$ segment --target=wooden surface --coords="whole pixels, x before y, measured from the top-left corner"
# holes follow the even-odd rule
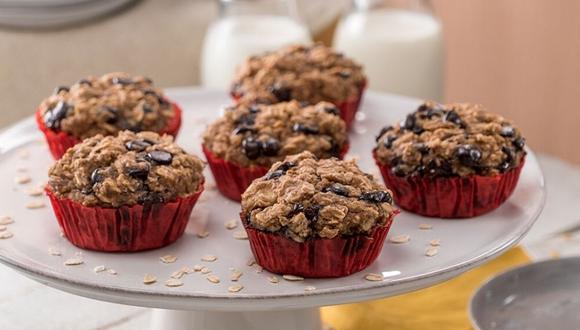
[[[483,103],[491,110],[503,114],[517,122],[535,150],[547,152],[580,164],[580,149],[577,144],[580,139],[580,131],[577,127],[580,122],[580,112],[577,107],[580,90],[580,20],[576,17],[580,11],[580,1],[570,0],[547,1],[543,0],[521,0],[499,1],[480,0],[456,1],[434,0],[436,9],[442,19],[447,47],[447,62],[446,97],[448,101],[467,101]]]

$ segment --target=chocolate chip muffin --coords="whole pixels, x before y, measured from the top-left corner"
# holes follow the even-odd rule
[[[391,192],[375,180],[372,175],[362,172],[354,161],[342,161],[335,158],[327,159],[319,159],[309,152],[304,152],[297,155],[289,156],[283,161],[275,163],[264,177],[255,180],[242,195],[241,212],[242,221],[249,232],[250,240],[259,263],[266,268],[272,267],[275,272],[280,272],[281,263],[272,266],[263,249],[269,249],[277,254],[276,260],[287,260],[283,257],[288,251],[314,248],[319,244],[334,244],[329,242],[335,239],[340,249],[331,249],[326,252],[337,255],[325,257],[334,259],[344,257],[347,251],[341,250],[345,241],[350,239],[363,241],[372,237],[378,241],[370,249],[380,249],[383,240],[374,236],[377,230],[385,235],[392,218],[397,212],[392,203]],[[316,268],[320,260],[299,259],[295,256],[288,259],[298,259],[304,266],[288,270],[291,274],[302,273],[304,267]],[[259,246],[268,235],[278,243],[266,247]],[[289,246],[294,246],[285,251],[278,250]],[[332,276],[332,272],[318,276]],[[295,261],[284,261],[285,266]],[[319,257],[323,257],[323,251],[318,251]],[[327,243],[315,243],[318,239]],[[352,252],[359,257],[361,252]],[[330,270],[321,264],[322,269]],[[280,244],[280,240],[287,241]],[[341,260],[337,264],[344,264]]]
[[[273,163],[282,160],[286,156],[307,150],[321,158],[340,157],[345,153],[348,146],[345,124],[337,115],[337,107],[330,103],[322,102],[312,106],[302,106],[297,100],[269,105],[241,103],[226,110],[223,116],[208,127],[203,137],[203,148],[220,189],[226,196],[238,200],[241,194],[252,180],[265,174]],[[218,167],[229,166],[227,171]],[[235,187],[237,191],[230,191]]]
[[[180,109],[176,105],[169,102],[158,89],[154,88],[151,80],[141,76],[132,77],[125,73],[111,73],[98,77],[90,77],[80,80],[69,87],[63,86],[56,88],[53,94],[42,102],[37,111],[37,119],[39,127],[45,134],[51,150],[57,159],[70,147],[86,138],[100,134],[104,136],[115,135],[121,130],[142,131],[151,131],[176,135],[180,125],[181,117]]]
[[[234,97],[261,103],[272,103],[289,101],[293,99],[314,104],[323,101],[332,102],[341,108],[341,116],[349,126],[354,117],[363,90],[366,84],[366,78],[361,66],[343,55],[321,44],[315,44],[310,46],[294,45],[277,51],[250,57],[241,65],[237,71],[232,85],[231,92]]]
[[[203,163],[198,157],[188,154],[173,142],[173,138],[167,135],[161,136],[152,132],[135,133],[128,131],[122,131],[116,136],[105,136],[99,135],[89,138],[72,148],[49,169],[49,186],[56,196],[73,200],[86,206],[115,207],[126,205],[167,202],[193,194],[199,189],[203,179]]]
[[[403,178],[413,177],[415,181],[424,178],[430,180],[449,178],[495,177],[497,182],[501,175],[515,171],[519,174],[526,152],[524,148],[525,140],[520,131],[513,123],[499,115],[488,112],[481,106],[467,103],[442,105],[434,102],[426,102],[415,111],[407,116],[401,123],[383,128],[377,137],[377,145],[374,154],[388,186],[394,190],[395,199],[400,206],[409,209],[402,199],[415,197],[414,205],[422,200],[404,188],[404,180],[391,179],[394,177]],[[504,194],[493,203],[485,206],[499,205],[497,202],[510,194]],[[477,203],[481,205],[486,204],[482,199]],[[513,191],[515,184],[508,191]]]
[[[434,102],[426,102],[399,124],[385,127],[377,138],[376,156],[381,163],[390,165],[394,174],[401,176],[415,175],[428,176],[465,176],[474,174],[483,175],[493,175],[511,170],[517,167],[525,154],[524,147],[525,141],[519,129],[506,119],[498,115],[485,111],[482,106],[464,103],[458,104],[441,105]]]
[[[49,169],[49,182],[45,190],[50,200],[56,217],[62,230],[69,241],[78,247],[100,251],[119,252],[138,251],[160,247],[170,244],[183,235],[193,208],[203,189],[203,162],[198,158],[185,152],[173,142],[172,136],[161,136],[152,132],[140,132],[122,131],[116,136],[103,136],[99,134],[87,139],[68,150],[64,156]]]

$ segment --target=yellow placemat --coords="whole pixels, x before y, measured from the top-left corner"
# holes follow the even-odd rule
[[[514,266],[529,262],[530,259],[521,248],[514,248],[494,260],[444,283],[425,289],[395,297],[361,303],[327,307],[321,309],[323,321],[336,330],[381,330],[388,329],[407,330],[430,329],[471,329],[467,313],[467,308],[470,297],[481,284],[492,276]]]

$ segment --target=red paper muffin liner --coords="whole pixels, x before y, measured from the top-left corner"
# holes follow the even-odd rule
[[[81,142],[80,140],[64,132],[52,130],[46,127],[40,109],[38,109],[35,114],[35,118],[39,129],[44,133],[47,142],[51,153],[56,160],[60,159],[68,149]],[[166,127],[159,132],[159,134],[168,134],[176,137],[179,131],[181,124],[182,110],[177,104],[173,103],[172,104],[175,114],[172,119],[168,122]]]
[[[334,103],[340,110],[340,117],[344,120],[346,124],[347,130],[350,130],[354,122],[356,113],[358,110],[367,84],[364,82],[361,86],[358,93],[349,97],[342,101]],[[231,95],[235,102],[242,98],[238,95],[232,92]]]
[[[240,201],[242,194],[254,180],[263,176],[269,171],[269,167],[256,166],[248,167],[243,167],[231,162],[229,162],[219,157],[213,153],[202,144],[202,150],[205,155],[215,180],[218,190],[225,196],[235,201]],[[339,157],[341,160],[348,151],[349,146],[347,142],[342,149]]]
[[[375,227],[368,235],[360,235],[348,237],[338,237],[330,239],[316,238],[300,243],[278,233],[270,233],[253,228],[242,215],[242,221],[248,234],[251,249],[257,263],[265,269],[273,273],[282,274],[288,274],[311,278],[338,277],[346,276],[362,270],[374,262],[381,252],[385,239],[395,216],[399,212],[395,212],[387,220],[384,225]]]
[[[380,170],[386,185],[393,193],[393,197],[397,205],[406,210],[423,216],[445,218],[471,218],[489,212],[497,208],[508,199],[516,187],[520,174],[525,162],[525,157],[523,157],[518,167],[502,174],[490,176],[472,175],[465,177],[431,178],[418,176],[400,177],[393,174],[390,167],[381,163],[375,156],[375,161]]]
[[[69,199],[62,199],[57,197],[49,187],[45,188],[60,226],[65,236],[73,245],[85,249],[107,252],[132,252],[158,248],[171,244],[183,235],[192,210],[204,187],[202,182],[199,187],[198,191],[190,196],[179,198],[172,202],[143,205],[123,206],[118,208],[88,207]]]

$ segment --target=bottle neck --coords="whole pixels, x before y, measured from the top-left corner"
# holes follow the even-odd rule
[[[356,10],[361,11],[365,11],[382,8],[396,9],[400,9],[433,13],[433,8],[430,0],[353,0],[353,5]]]

